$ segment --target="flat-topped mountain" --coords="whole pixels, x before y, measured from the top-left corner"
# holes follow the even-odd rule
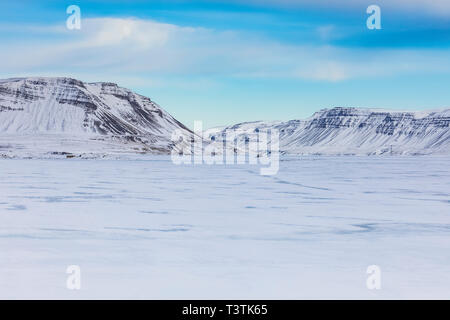
[[[282,122],[266,122],[262,121],[242,123],[227,127],[209,129],[206,133],[208,140],[217,141],[227,140],[226,132],[232,131],[242,132],[233,138],[240,148],[244,148],[246,136],[258,132],[262,132],[274,129],[279,131],[280,151],[285,154],[323,154],[330,155],[351,154],[360,155],[383,154],[450,154],[450,109],[435,111],[420,111],[413,112],[360,108],[347,108],[337,107],[319,111],[309,118],[304,120],[294,120]]]
[[[100,157],[139,153],[168,154],[172,151],[189,153],[193,132],[165,111],[151,99],[114,84],[105,82],[87,83],[69,78],[54,78],[32,77],[0,80],[0,157]],[[245,149],[248,135],[275,129],[279,132],[281,153],[300,155],[317,154],[334,155],[349,154],[362,155],[385,154],[450,154],[450,109],[435,111],[394,111],[377,109],[336,107],[319,111],[309,118],[302,120],[267,122],[262,121],[242,123],[231,126],[206,130],[204,145],[222,143],[227,140],[227,145],[241,152]],[[182,144],[172,141],[172,134],[176,131],[183,134]],[[227,135],[232,129],[233,135]]]

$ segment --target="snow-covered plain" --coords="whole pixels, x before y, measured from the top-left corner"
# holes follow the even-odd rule
[[[94,298],[181,299],[247,298],[261,299],[339,298],[374,299],[413,298],[450,298],[450,157],[315,157],[281,158],[279,174],[272,176],[260,176],[258,167],[249,165],[221,166],[175,166],[167,156],[143,157],[137,160],[0,160],[0,298],[52,298],[71,299]],[[67,290],[66,267],[78,264],[81,268],[81,290]],[[381,269],[381,290],[369,290],[366,286],[368,265],[378,265]]]

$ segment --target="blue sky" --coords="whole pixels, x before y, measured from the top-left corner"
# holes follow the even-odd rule
[[[0,2],[0,77],[29,76],[70,76],[86,81],[111,81],[150,97],[186,125],[192,126],[194,120],[202,120],[205,127],[255,120],[284,120],[307,117],[319,109],[337,106],[356,106],[414,110],[450,107],[450,0],[369,0],[311,0],[153,1],[17,1]],[[81,8],[82,30],[67,30],[66,25],[66,8],[73,3]],[[368,30],[366,7],[375,3],[381,7],[381,30]]]

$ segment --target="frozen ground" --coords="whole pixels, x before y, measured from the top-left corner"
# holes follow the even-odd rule
[[[258,166],[175,166],[165,157],[151,157],[144,161],[76,160],[0,160],[0,298],[151,298],[164,299],[229,298],[278,299],[323,298],[450,298],[450,157],[327,157],[283,158],[277,176],[260,176]],[[70,265],[80,265],[82,290],[67,290],[65,269]],[[366,267],[375,264],[381,268],[381,290],[367,290]]]

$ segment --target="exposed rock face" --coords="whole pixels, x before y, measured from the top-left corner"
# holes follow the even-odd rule
[[[224,128],[211,129],[206,132],[209,140],[216,141],[222,140],[228,130],[239,130],[243,132],[235,139],[239,147],[243,148],[246,134],[274,129],[278,130],[280,137],[280,152],[287,154],[326,154],[330,155],[347,154],[367,155],[374,154],[450,154],[450,109],[425,112],[405,112],[358,108],[337,108],[325,109],[315,113],[312,117],[304,120],[293,120],[285,122],[256,122],[244,123]]]
[[[79,138],[83,137],[87,141],[104,141],[127,144],[134,143],[139,144],[135,146],[128,145],[134,150],[159,153],[169,153],[174,144],[171,140],[171,135],[174,130],[180,130],[190,137],[192,132],[166,112],[158,105],[150,99],[112,83],[86,83],[70,78],[20,78],[0,80],[0,133],[2,137],[8,136],[14,142],[14,136],[46,136],[48,141],[66,139],[70,136]],[[50,152],[60,152],[60,150],[46,150]],[[124,151],[129,147],[123,146]]]
[[[70,78],[18,78],[0,80],[0,157],[14,157],[91,156],[118,155],[130,153],[158,153],[169,154],[172,150],[189,153],[193,133],[150,99],[112,83],[86,83]],[[228,141],[227,146],[240,151],[245,150],[249,134],[277,129],[280,139],[280,151],[285,154],[324,154],[328,155],[345,154],[367,155],[376,154],[450,154],[450,109],[424,112],[405,112],[358,108],[344,108],[338,107],[317,112],[309,119],[280,122],[257,122],[243,123],[223,128],[208,129],[205,133],[205,145],[223,144],[224,140]],[[183,143],[174,143],[171,136],[175,131],[182,132]],[[227,135],[231,129],[234,135]]]

